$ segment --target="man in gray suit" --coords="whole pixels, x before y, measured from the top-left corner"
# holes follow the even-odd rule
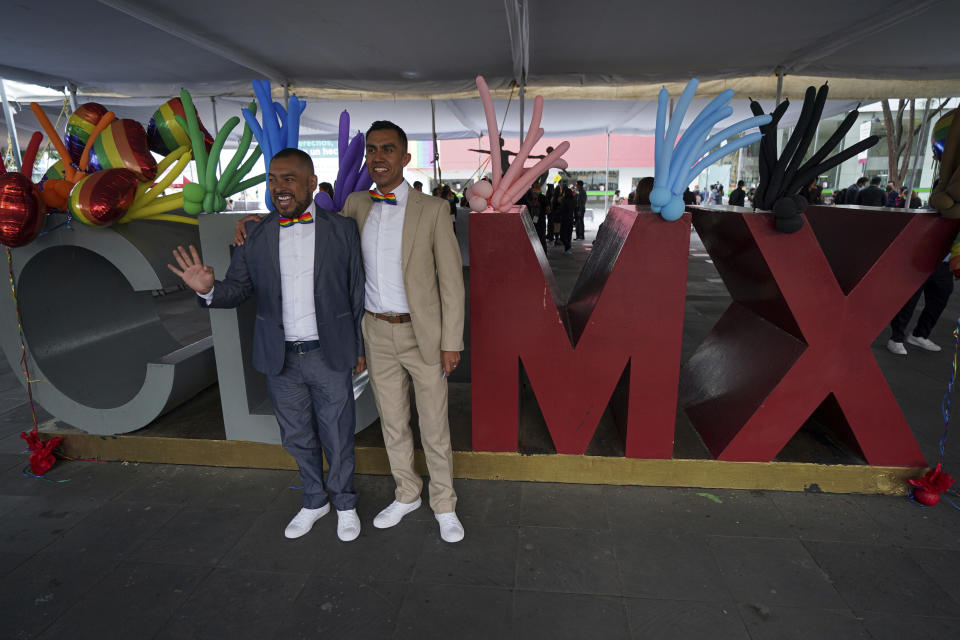
[[[169,268],[202,298],[201,304],[221,308],[235,307],[251,295],[256,295],[257,309],[253,345],[253,366],[267,376],[268,389],[281,432],[282,445],[298,463],[304,490],[303,507],[284,530],[287,538],[304,536],[318,519],[329,512],[331,500],[338,513],[337,537],[346,542],[358,538],[361,524],[356,512],[357,496],[353,489],[355,415],[351,373],[358,373],[366,368],[360,325],[364,306],[364,276],[358,230],[354,221],[316,207],[312,195],[318,184],[310,156],[296,149],[284,149],[273,156],[268,172],[268,188],[276,210],[250,231],[245,243],[235,249],[226,277],[215,282],[213,269],[203,265],[195,248],[179,248],[173,253],[178,266]],[[324,487],[321,454],[326,454],[329,469]]]

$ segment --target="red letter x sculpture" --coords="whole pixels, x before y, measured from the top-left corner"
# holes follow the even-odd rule
[[[837,433],[858,448],[870,465],[923,466],[926,462],[869,346],[942,260],[957,229],[957,222],[926,213],[839,207],[810,207],[805,215],[808,223],[795,235],[776,232],[769,215],[694,208],[693,222],[734,301],[681,372],[681,405],[717,459],[736,461],[768,461],[774,458],[824,400],[832,394],[847,423]]]

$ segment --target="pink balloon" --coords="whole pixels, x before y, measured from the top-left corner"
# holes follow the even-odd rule
[[[562,141],[552,152],[522,175],[508,193],[505,199],[507,203],[513,203],[530,187],[535,179],[551,167],[556,162],[561,159],[561,156],[569,149],[570,145],[568,141]]]
[[[479,212],[484,210],[488,207],[488,202],[485,198],[478,196],[474,195],[473,197],[469,197],[468,201],[470,206],[471,210]]]
[[[493,202],[494,208],[498,208],[503,205],[502,198],[508,193],[515,181],[521,174],[524,168],[525,163],[533,146],[543,137],[544,130],[539,127],[535,129],[531,128],[530,133],[525,139],[514,161],[510,166],[503,178],[499,191],[500,198],[494,197]],[[539,125],[539,115],[536,110],[535,104],[534,121]],[[542,97],[538,96],[540,109],[542,112]]]
[[[511,164],[504,176],[502,182],[506,184],[502,186],[501,190],[505,192],[509,189],[511,184],[522,171],[525,163],[533,147],[542,137],[544,132],[540,125],[543,109],[543,98],[539,95],[535,97],[533,111],[530,125],[528,131],[530,134],[524,140],[515,159]],[[494,205],[496,207],[497,203],[495,198]]]
[[[500,154],[501,148],[499,142],[499,131],[492,99],[488,86],[483,77],[478,75],[476,81],[480,96],[484,109],[487,122],[488,136],[490,143],[490,153],[491,157],[493,186],[495,190],[499,186],[502,172]]]
[[[471,193],[486,199],[489,199],[494,190],[493,185],[489,182],[484,180],[475,183],[468,188]]]

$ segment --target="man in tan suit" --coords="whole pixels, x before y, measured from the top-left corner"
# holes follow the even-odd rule
[[[405,515],[421,506],[422,480],[414,469],[413,439],[410,423],[409,386],[412,378],[420,425],[420,433],[430,478],[429,497],[444,541],[457,542],[463,538],[464,530],[455,513],[456,499],[452,481],[452,453],[448,420],[447,378],[458,364],[463,346],[465,303],[461,256],[450,218],[448,202],[412,190],[403,177],[403,170],[410,160],[405,132],[390,121],[373,122],[366,135],[366,163],[376,189],[352,194],[347,198],[342,214],[355,220],[360,231],[366,276],[365,313],[362,326],[372,387],[377,401],[386,448],[396,485],[395,500],[374,518],[375,528],[395,527]]]

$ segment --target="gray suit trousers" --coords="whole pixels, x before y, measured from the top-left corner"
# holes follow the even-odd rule
[[[333,371],[326,365],[319,348],[301,355],[288,350],[285,355],[284,367],[278,375],[267,376],[269,393],[280,428],[283,448],[297,461],[304,490],[303,504],[305,508],[319,508],[328,503],[328,490],[337,511],[355,509],[358,499],[353,487],[355,411],[351,371]],[[322,455],[326,456],[329,467],[324,488]]]

